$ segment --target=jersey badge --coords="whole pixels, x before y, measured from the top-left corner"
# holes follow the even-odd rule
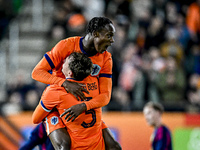
[[[51,123],[52,125],[56,125],[58,122],[58,117],[57,116],[53,116],[51,119]]]
[[[93,64],[93,69],[91,75],[91,76],[95,76],[99,74],[101,69],[101,67],[99,65],[95,64]]]

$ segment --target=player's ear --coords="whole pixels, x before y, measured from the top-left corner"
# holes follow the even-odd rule
[[[68,72],[68,75],[71,77],[73,77],[73,73],[70,69]]]

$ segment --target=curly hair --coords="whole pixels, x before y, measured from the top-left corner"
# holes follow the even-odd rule
[[[79,81],[80,81],[87,77],[91,73],[93,68],[93,64],[90,58],[85,55],[86,54],[75,52],[73,52],[73,53],[69,55],[69,67],[73,74],[75,79]]]
[[[105,17],[94,17],[94,18],[90,20],[87,26],[86,30],[86,34],[91,33],[95,31],[100,31],[108,24],[113,24],[111,20]]]

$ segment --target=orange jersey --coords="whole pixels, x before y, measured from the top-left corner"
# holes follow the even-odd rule
[[[92,150],[104,150],[105,148],[102,132],[101,108],[95,108],[97,109],[92,109],[88,110],[83,113],[72,122],[71,121],[67,122],[64,120],[64,116],[61,118],[67,129],[71,139],[71,149]],[[48,86],[42,96],[41,100],[39,104],[34,112],[33,119],[38,118],[36,117],[42,118],[52,110],[56,107],[57,109],[60,115],[61,114],[65,111],[63,110],[77,104],[82,103],[82,101],[78,101],[72,94],[67,93],[63,87],[59,87],[58,85],[50,85],[49,88]],[[88,78],[81,82],[82,83],[86,83],[87,90],[91,93],[90,94],[86,94],[89,100],[98,95],[99,95],[99,90],[97,82],[98,82],[97,77],[95,81],[94,78]],[[51,124],[50,126],[58,124],[58,120],[57,116],[53,116],[50,121],[46,122],[47,128],[47,130],[50,122]],[[91,84],[94,85],[91,89]],[[87,80],[87,83],[84,81]]]
[[[94,68],[91,74],[91,77],[99,79],[98,84],[99,84],[100,94],[93,99],[93,100],[86,102],[87,110],[89,110],[95,108],[102,107],[108,104],[110,100],[111,95],[112,81],[111,76],[112,78],[112,60],[111,55],[110,53],[106,51],[102,54],[98,53],[92,55],[87,53],[83,50],[82,39],[84,38],[78,37],[72,37],[64,40],[61,40],[51,51],[47,52],[40,62],[37,64],[32,73],[32,77],[36,80],[47,84],[56,84],[60,86],[62,85],[62,84],[65,80],[65,78],[61,70],[63,62],[66,58],[68,56],[73,52],[81,52],[87,55],[92,60],[94,67]],[[52,76],[48,71],[52,70]]]

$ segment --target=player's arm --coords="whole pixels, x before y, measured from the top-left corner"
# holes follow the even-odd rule
[[[64,53],[66,48],[67,40],[61,40],[51,51],[47,52],[41,60],[35,67],[32,72],[32,78],[43,83],[48,84],[56,84],[60,86],[62,85],[62,84],[65,80],[64,78],[58,77],[55,75],[50,74],[49,71],[59,66],[63,61],[67,55],[69,53]]]
[[[82,91],[89,93],[83,86],[85,86],[74,82],[73,82],[65,80],[64,78],[58,77],[55,75],[50,74],[49,71],[53,69],[58,67],[58,66],[62,67],[61,65],[66,57],[73,51],[69,51],[72,50],[74,50],[74,42],[71,40],[67,39],[65,40],[61,40],[51,51],[47,52],[41,60],[35,67],[32,72],[32,78],[43,83],[48,84],[56,84],[65,88],[65,90],[72,94],[78,99],[78,97],[79,97],[84,100],[86,100],[86,98],[83,92]]]
[[[112,83],[112,61],[111,54],[108,54],[106,59],[105,60],[104,66],[103,66],[100,74],[99,75],[99,86],[100,94],[92,99],[93,100],[87,101],[85,102],[87,109],[88,110],[105,106],[109,103],[111,97]]]
[[[103,77],[103,76],[99,78],[99,82],[100,94],[89,101],[87,101],[85,102],[87,109],[88,110],[97,108],[105,106],[109,103],[111,96],[112,82],[111,75],[108,76],[110,77]]]
[[[64,78],[58,77],[49,73],[50,70],[52,70],[52,68],[55,68],[51,66],[47,60],[47,59],[45,58],[49,56],[46,54],[45,55],[35,67],[32,72],[32,77],[33,79],[46,84],[56,84],[60,86],[62,85],[65,80]]]
[[[43,93],[40,101],[33,113],[32,118],[33,123],[35,123],[36,124],[41,122],[51,111],[51,110],[59,104],[60,104],[60,98],[59,100],[60,95],[59,93],[59,89],[55,88],[57,87],[50,86],[48,87],[47,87],[45,91]]]
[[[46,108],[44,107],[46,106],[42,106],[43,104],[41,100],[40,102],[37,106],[33,113],[32,118],[33,123],[36,124],[40,123],[49,113],[51,110],[50,110]]]

